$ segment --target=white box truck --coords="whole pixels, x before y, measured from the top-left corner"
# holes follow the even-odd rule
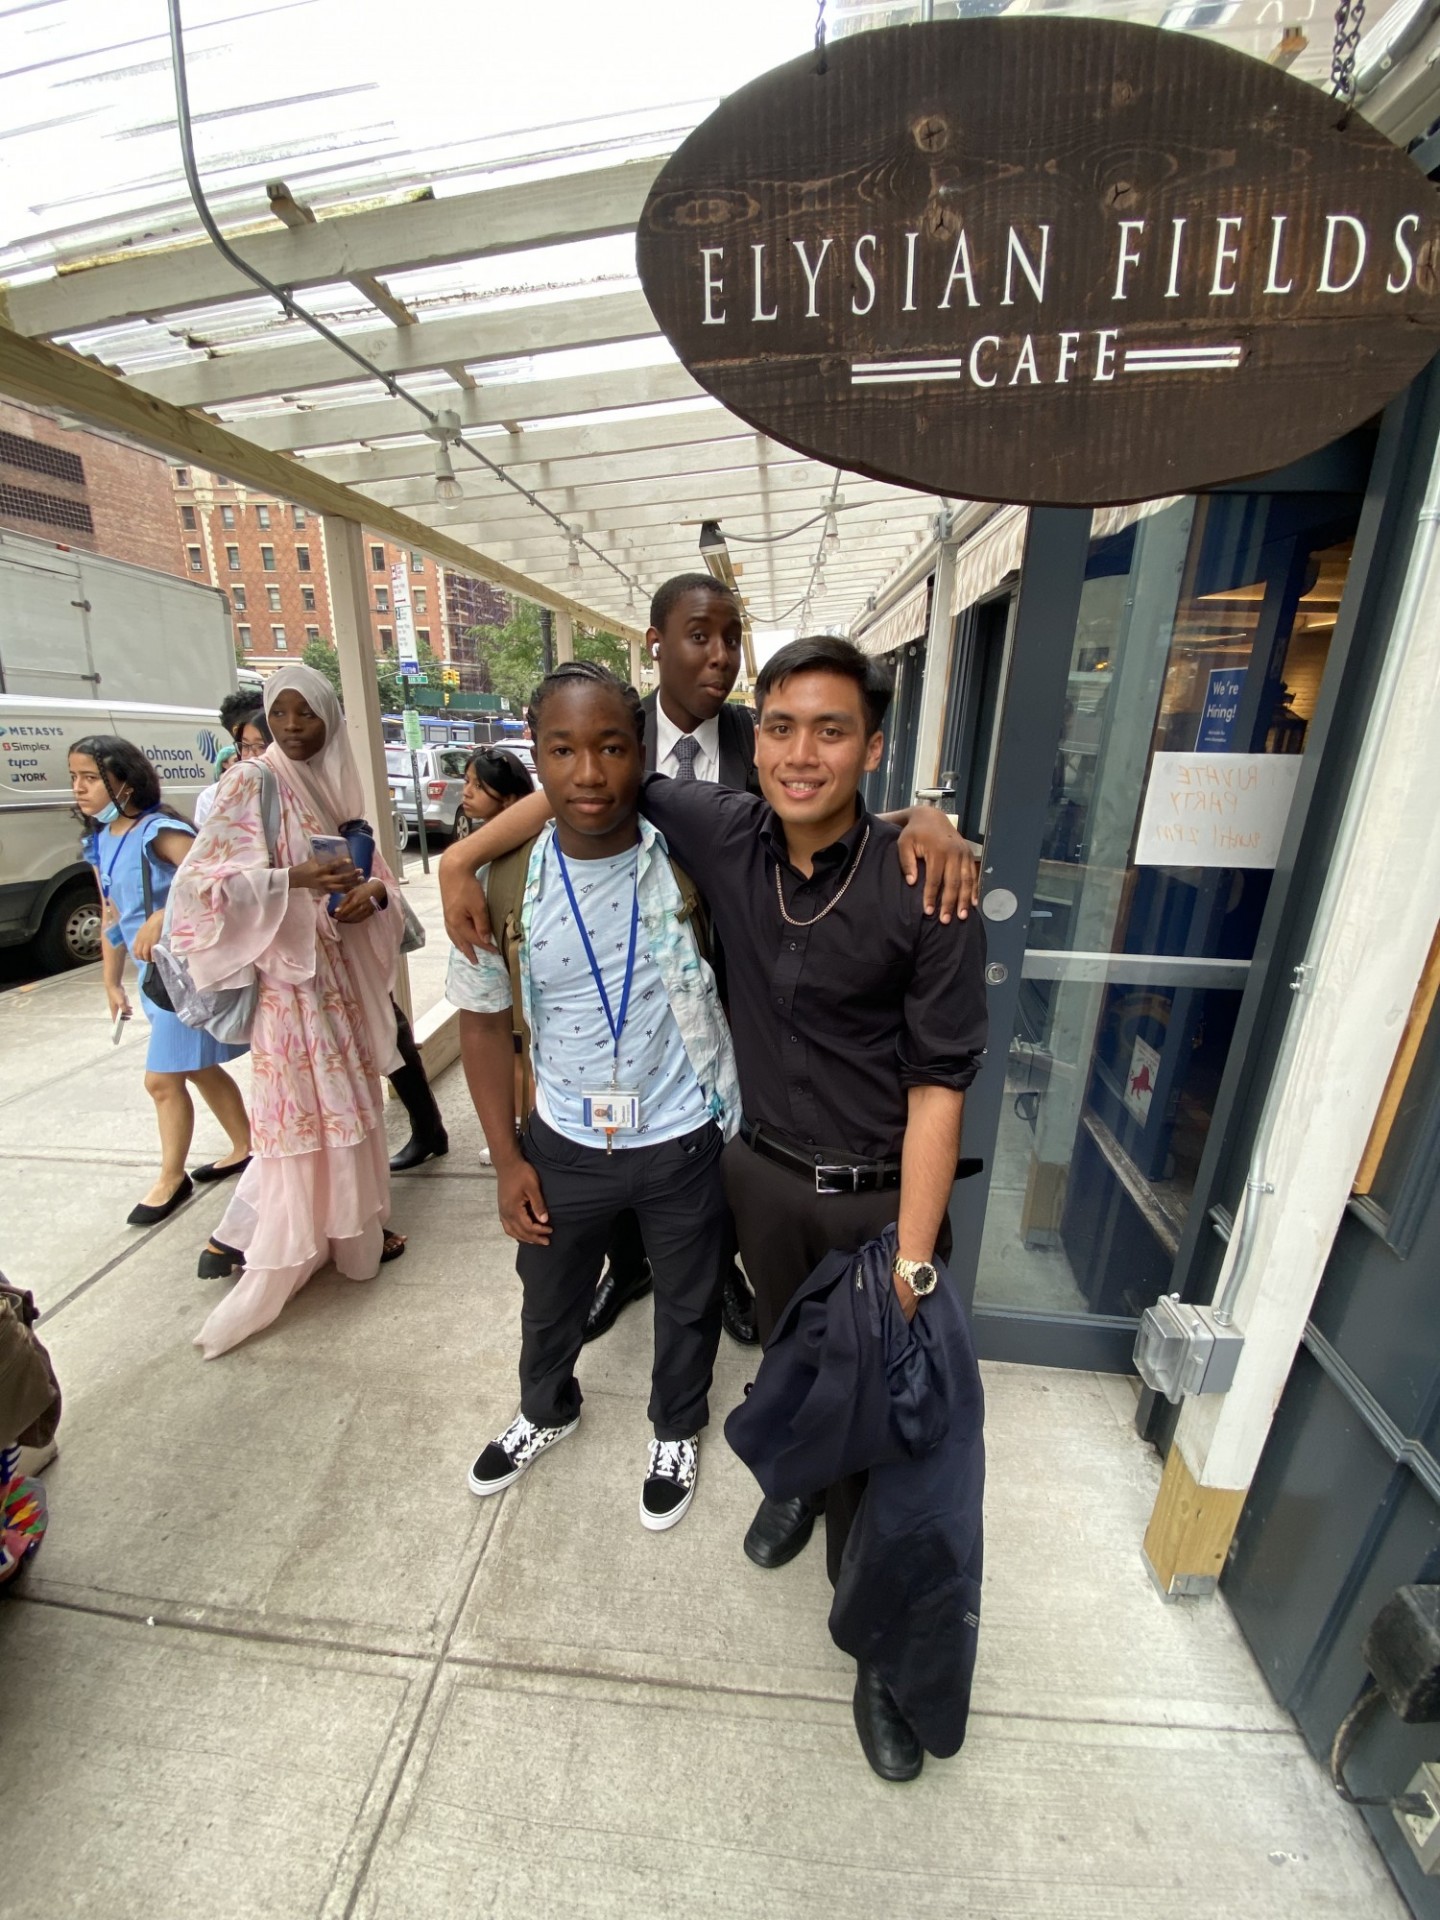
[[[157,764],[166,799],[188,816],[198,792],[210,783],[220,744],[217,708],[237,679],[227,600],[221,592],[167,574],[0,532],[0,946],[34,940],[37,967],[54,971],[99,957],[99,904],[91,871],[80,856],[80,825],[72,809],[66,758],[68,744],[87,733],[115,733],[136,742]]]

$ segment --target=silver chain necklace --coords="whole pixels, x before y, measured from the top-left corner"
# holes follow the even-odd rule
[[[814,926],[837,907],[852,883],[868,842],[870,826],[867,822],[848,875],[832,899],[817,915],[806,921],[795,920],[789,913],[784,903],[780,869],[777,862],[775,874],[777,901],[783,921],[789,926],[799,929],[806,929]]]

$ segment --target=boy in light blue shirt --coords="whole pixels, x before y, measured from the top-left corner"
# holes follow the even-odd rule
[[[446,997],[461,1010],[462,1060],[496,1171],[501,1222],[518,1244],[517,1267],[523,1286],[520,1415],[474,1462],[469,1485],[482,1496],[500,1491],[578,1423],[581,1395],[574,1373],[599,1268],[615,1217],[626,1206],[637,1211],[655,1274],[655,1347],[650,1415],[654,1428],[639,1505],[642,1525],[657,1532],[677,1524],[692,1502],[718,1333],[726,1209],[719,1171],[721,1146],[738,1127],[739,1103],[732,1047],[714,982],[660,835],[638,816],[643,720],[637,697],[604,668],[569,662],[541,684],[530,715],[538,772],[556,817],[527,849],[514,966],[534,1067],[535,1109],[519,1143],[510,1065],[514,1016],[511,965],[493,953],[451,957]]]

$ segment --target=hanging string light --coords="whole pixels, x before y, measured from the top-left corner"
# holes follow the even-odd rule
[[[580,528],[573,526],[569,530],[569,549],[567,571],[572,580],[577,580],[581,577],[582,569],[580,554]]]

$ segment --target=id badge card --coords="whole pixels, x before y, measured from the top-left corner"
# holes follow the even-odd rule
[[[638,1129],[640,1116],[640,1099],[638,1093],[612,1089],[582,1093],[582,1112],[585,1125],[608,1136],[616,1132],[632,1132]]]

